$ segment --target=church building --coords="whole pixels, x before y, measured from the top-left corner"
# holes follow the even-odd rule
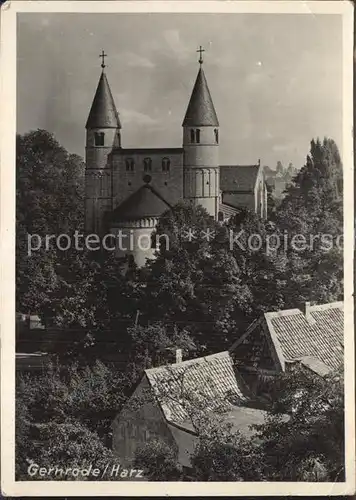
[[[128,243],[125,252],[131,253],[139,266],[143,266],[147,258],[153,257],[154,250],[150,244],[151,235],[161,215],[172,206],[183,200],[193,204],[203,206],[211,216],[220,221],[226,220],[237,212],[241,207],[250,209],[265,218],[267,214],[267,190],[260,162],[253,165],[219,165],[219,147],[220,131],[218,119],[203,68],[202,49],[200,47],[199,69],[182,125],[182,146],[175,148],[124,148],[122,144],[122,133],[124,126],[120,120],[105,72],[104,53],[102,53],[102,71],[86,125],[85,219],[85,229],[87,233],[125,235]],[[147,247],[143,252],[143,242],[146,235]]]

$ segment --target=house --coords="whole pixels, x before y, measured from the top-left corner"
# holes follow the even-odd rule
[[[252,323],[246,331],[231,347],[229,351],[242,376],[252,391],[256,392],[257,375],[262,373],[269,374],[286,371],[291,364],[299,363],[305,367],[322,376],[340,368],[343,364],[344,324],[343,302],[336,302],[320,305],[311,305],[307,301],[303,308],[264,313],[262,317]]]
[[[264,423],[266,412],[254,407],[249,398],[249,392],[243,380],[234,368],[232,358],[227,351],[208,356],[184,361],[145,370],[143,377],[131,398],[112,424],[113,432],[113,451],[123,464],[131,463],[138,448],[156,438],[163,440],[176,451],[179,463],[186,468],[191,467],[190,456],[197,442],[197,435],[194,418],[207,412],[218,414],[224,421],[229,422],[246,437],[250,437],[254,434],[251,425]]]

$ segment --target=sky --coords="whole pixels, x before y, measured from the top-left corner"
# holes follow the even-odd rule
[[[69,152],[84,156],[85,140],[85,125],[101,71],[99,55],[103,49],[108,56],[106,72],[121,120],[123,147],[180,147],[182,143],[182,123],[199,66],[197,48],[204,45],[204,69],[220,124],[220,164],[254,164],[260,159],[262,164],[274,168],[279,160],[286,166],[291,162],[298,168],[304,164],[311,138],[329,136],[341,147],[342,133],[342,17],[336,15],[280,14],[42,14],[18,14],[17,69],[17,132],[21,134],[39,128],[49,130]]]

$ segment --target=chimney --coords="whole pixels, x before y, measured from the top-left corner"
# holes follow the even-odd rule
[[[176,349],[176,363],[181,363],[182,361],[182,349]]]
[[[305,317],[309,324],[315,324],[315,320],[312,316],[310,310],[311,305],[310,302],[305,302],[303,305],[302,311]]]

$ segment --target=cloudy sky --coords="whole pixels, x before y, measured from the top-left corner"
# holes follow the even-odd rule
[[[206,48],[204,68],[220,123],[220,156],[222,164],[250,164],[258,161],[273,167],[279,159],[285,164],[303,165],[312,137],[331,136],[341,147],[342,128],[342,46],[341,16],[325,15],[191,14],[19,14],[18,19],[18,74],[17,130],[20,134],[36,128],[49,129],[69,151],[84,155],[85,139],[85,124],[101,71],[99,55],[103,48],[107,54],[107,75],[122,122],[123,147],[178,147],[182,141],[181,125],[198,69],[196,50],[200,44]]]

